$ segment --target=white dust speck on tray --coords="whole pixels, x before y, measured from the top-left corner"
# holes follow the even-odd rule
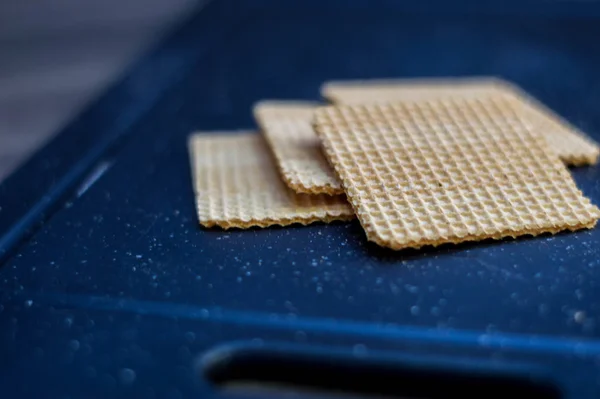
[[[486,327],[486,331],[488,334],[492,334],[496,332],[497,332],[498,329],[496,325],[492,324],[488,324]]]
[[[136,379],[136,375],[135,371],[129,368],[124,368],[120,370],[119,375],[119,379],[123,384],[128,385],[132,384],[135,380]]]
[[[77,340],[71,340],[69,343],[69,348],[73,351],[78,351],[80,347],[80,342]]]
[[[353,346],[353,355],[359,357],[365,356],[367,354],[368,350],[368,348],[363,344],[357,344]]]
[[[487,334],[483,334],[478,337],[478,341],[479,345],[483,346],[487,346],[489,345],[491,341],[491,337]]]
[[[419,288],[416,286],[411,285],[409,284],[405,284],[405,288],[409,293],[416,294],[419,292]]]
[[[33,301],[31,300],[26,300],[25,302],[25,306],[27,307],[31,307],[33,305]]]
[[[583,311],[576,311],[573,316],[573,320],[574,318],[575,322],[580,323],[580,324],[584,322],[586,318],[586,313]]]

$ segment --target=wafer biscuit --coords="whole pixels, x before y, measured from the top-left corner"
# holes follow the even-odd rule
[[[231,228],[267,227],[273,225],[287,225],[295,223],[307,224],[318,221],[329,222],[336,220],[348,220],[354,218],[353,211],[344,196],[314,195],[297,194],[287,188],[278,175],[271,155],[262,137],[258,133],[244,131],[234,134],[212,133],[200,133],[192,135],[189,139],[189,148],[198,217],[200,224],[206,227],[218,226],[226,229]]]
[[[308,102],[276,101],[262,101],[254,106],[254,115],[274,155],[282,177],[288,187],[299,193],[320,194],[344,194],[339,180],[323,155],[320,142],[311,125],[313,113],[318,104]]]
[[[341,179],[347,195],[370,241],[393,249],[418,248],[424,245],[434,245],[529,234],[533,235],[593,227],[600,216],[600,212],[577,188],[567,169],[550,149],[546,141],[533,130],[529,119],[523,118],[518,105],[502,95],[482,98],[454,98],[442,100],[330,107],[319,108],[315,113],[314,126],[323,143],[325,153]]]
[[[468,98],[499,95],[509,96],[521,105],[528,118],[535,122],[535,128],[544,135],[550,146],[566,164],[576,166],[593,164],[597,162],[600,152],[600,147],[589,137],[514,84],[495,78],[483,78],[427,79],[369,80],[361,81],[331,82],[324,84],[321,89],[322,96],[333,102],[340,104],[354,104],[374,102],[385,102],[407,100],[423,100],[447,97],[455,97]]]

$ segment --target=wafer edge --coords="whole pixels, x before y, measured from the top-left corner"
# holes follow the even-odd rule
[[[301,194],[310,194],[315,195],[320,194],[333,195],[340,195],[345,193],[342,187],[335,187],[328,183],[324,185],[308,187],[301,182],[289,178],[294,173],[286,166],[285,161],[275,150],[275,145],[270,135],[266,133],[266,127],[259,115],[259,108],[263,106],[269,106],[273,107],[282,106],[311,106],[317,109],[320,103],[303,102],[289,101],[290,102],[271,100],[264,100],[255,104],[253,108],[253,114],[263,136],[266,140],[270,151],[276,161],[280,176],[287,186],[294,191]]]
[[[217,220],[211,220],[201,221],[200,224],[206,228],[219,227],[225,230],[234,229],[245,229],[253,227],[266,228],[266,227],[279,226],[284,227],[296,224],[304,225],[304,226],[318,222],[329,223],[337,221],[349,221],[355,219],[354,215],[341,212],[328,212],[328,214],[324,216],[313,216],[309,218],[280,218],[274,219],[270,218],[258,220],[245,220],[239,219]]]

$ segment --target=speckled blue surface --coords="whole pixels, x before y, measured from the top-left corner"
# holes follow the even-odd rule
[[[356,2],[348,9],[326,8],[310,1],[286,6],[265,1],[235,8],[227,1],[216,1],[142,62],[124,80],[11,179],[0,186],[0,254],[6,255],[0,273],[0,397],[194,397],[220,394],[197,374],[193,359],[214,346],[238,341],[283,342],[362,353],[411,354],[433,359],[441,356],[459,362],[476,359],[494,366],[531,365],[547,371],[568,398],[600,397],[600,229],[572,234],[444,247],[419,251],[390,252],[367,243],[358,222],[231,232],[201,230],[196,222],[185,138],[191,131],[253,128],[250,105],[263,98],[319,99],[319,84],[328,79],[390,77],[495,75],[514,81],[600,141],[600,23],[597,3],[566,7],[554,2],[507,2],[499,8],[482,1],[480,8],[444,8],[429,14],[418,8],[383,1],[381,8]],[[578,185],[596,204],[600,204],[600,167],[573,169]]]

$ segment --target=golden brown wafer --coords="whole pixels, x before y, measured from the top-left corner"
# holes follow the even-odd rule
[[[447,97],[471,98],[484,96],[505,95],[510,97],[520,104],[529,118],[536,123],[536,130],[543,134],[550,146],[567,165],[587,165],[596,163],[600,154],[600,146],[578,129],[573,126],[514,84],[495,78],[483,78],[426,79],[368,80],[362,81],[330,82],[323,85],[321,91],[323,96],[334,103],[343,104],[356,104],[374,102],[389,102],[407,100],[423,100]]]
[[[297,194],[287,188],[279,177],[271,155],[263,138],[255,132],[229,132],[233,134],[221,133],[198,133],[190,136],[188,145],[190,154],[198,217],[201,225],[208,227],[218,226],[226,229],[231,228],[267,227],[273,225],[287,225],[295,223],[307,224],[318,221],[329,222],[337,220],[348,220],[354,218],[353,211],[344,196],[312,195]]]
[[[343,194],[341,183],[328,163],[322,152],[320,141],[314,132],[311,124],[313,113],[318,104],[307,102],[281,101],[262,101],[254,106],[254,115],[274,155],[282,177],[288,187],[299,193],[318,194]]]
[[[319,108],[315,113],[314,126],[323,142],[325,153],[341,179],[347,195],[370,241],[393,249],[418,248],[424,245],[434,245],[529,234],[533,235],[593,227],[600,216],[600,212],[577,188],[569,172],[552,151],[544,139],[533,131],[531,124],[514,102],[502,95],[482,98],[457,98],[441,100],[330,107]]]

